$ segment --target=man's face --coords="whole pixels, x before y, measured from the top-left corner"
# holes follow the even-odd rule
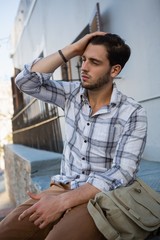
[[[82,86],[87,89],[92,90],[99,89],[104,87],[104,85],[107,85],[111,80],[112,82],[111,73],[111,67],[108,59],[107,58],[106,48],[102,45],[95,45],[89,44],[86,49],[82,57],[81,77]]]

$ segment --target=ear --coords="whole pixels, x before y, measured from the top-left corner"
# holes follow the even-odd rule
[[[114,78],[119,74],[122,68],[121,69],[121,65],[117,64],[117,65],[112,66],[111,71],[111,77]]]

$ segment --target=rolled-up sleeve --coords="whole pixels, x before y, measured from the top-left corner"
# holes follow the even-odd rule
[[[60,81],[55,81],[51,80],[51,77],[53,73],[47,73],[31,72],[31,69],[32,65],[36,63],[39,59],[34,60],[31,64],[27,64],[25,65],[23,70],[18,74],[15,80],[15,82],[17,86],[20,90],[21,91],[29,95],[41,100],[45,102],[54,104],[64,109],[66,97],[66,94],[65,89],[62,82]]]
[[[31,64],[26,64],[24,65],[24,69],[17,75],[15,81],[18,88],[21,89],[26,81],[27,79],[31,79],[37,75],[38,77],[38,81],[39,79],[40,83],[42,83],[46,80],[49,80],[52,75],[52,73],[39,73],[31,72],[31,69],[34,64],[40,60],[40,58],[37,58],[37,59],[30,63]],[[30,85],[34,83],[33,82],[29,82],[28,84],[28,88],[30,89]]]

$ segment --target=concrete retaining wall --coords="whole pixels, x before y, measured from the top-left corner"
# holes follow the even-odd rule
[[[60,168],[60,164],[62,155],[59,153],[49,152],[51,151],[40,150],[21,145],[15,144],[4,145],[4,152],[5,166],[6,178],[9,195],[12,201],[17,205],[21,204],[23,202],[28,199],[27,191],[38,192],[45,189],[49,187],[51,175],[52,176],[59,173]]]
[[[9,195],[12,201],[17,205],[21,204],[23,202],[28,199],[27,191],[38,192],[45,189],[49,188],[51,176],[59,173],[62,154],[57,153],[43,150],[40,150],[21,145],[16,144],[4,145],[5,170],[6,179],[8,188]],[[138,176],[157,192],[160,192],[160,162],[149,161],[147,160],[142,160],[140,166],[139,173],[138,171]]]

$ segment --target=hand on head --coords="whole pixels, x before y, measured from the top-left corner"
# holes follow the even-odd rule
[[[99,31],[95,32],[87,34],[82,38],[76,42],[74,44],[75,49],[77,53],[77,55],[81,55],[79,56],[83,55],[83,51],[84,52],[87,45],[90,40],[91,39],[96,36],[102,36],[107,34],[106,32],[102,32]]]

